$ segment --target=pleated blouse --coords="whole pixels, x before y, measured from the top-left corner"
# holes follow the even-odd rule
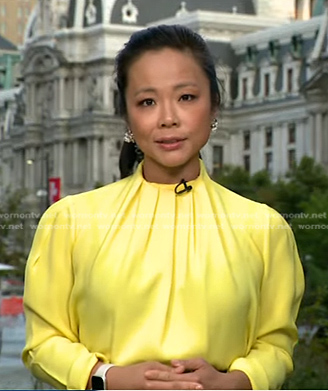
[[[210,179],[202,162],[200,176],[188,183],[193,189],[178,196],[174,190],[176,185],[149,183],[143,177],[141,163],[133,176],[96,190],[64,198],[50,207],[40,221],[27,264],[24,302],[26,315],[26,345],[23,352],[23,361],[35,375],[57,388],[84,389],[92,368],[99,359],[106,363],[125,365],[151,360],[169,363],[171,359],[203,358],[220,371],[242,370],[247,374],[254,389],[275,389],[281,387],[287,373],[292,370],[292,352],[297,339],[296,317],[304,287],[303,274],[292,231],[282,217],[269,207],[246,199],[224,188]]]

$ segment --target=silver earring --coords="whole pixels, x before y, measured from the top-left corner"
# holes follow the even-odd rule
[[[211,130],[214,134],[217,130],[218,126],[218,120],[216,118],[212,121],[211,126]]]
[[[129,143],[135,143],[134,137],[132,132],[128,127],[124,135],[124,142]]]

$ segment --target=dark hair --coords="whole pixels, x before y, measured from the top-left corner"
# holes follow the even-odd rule
[[[180,51],[189,51],[193,56],[203,70],[209,81],[212,107],[214,109],[219,107],[221,100],[219,85],[216,73],[214,61],[207,45],[203,38],[197,33],[187,27],[180,25],[160,25],[147,28],[134,33],[116,57],[115,65],[116,79],[119,96],[119,105],[120,113],[123,117],[127,117],[127,108],[125,94],[128,81],[128,72],[132,64],[146,52],[152,50],[160,50],[164,48],[169,48],[176,49]],[[121,178],[131,174],[137,157],[131,147],[129,149],[124,142],[120,158],[120,162]]]

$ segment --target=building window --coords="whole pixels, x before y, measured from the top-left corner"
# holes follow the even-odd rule
[[[272,147],[273,141],[273,132],[272,127],[267,127],[265,133],[265,146],[268,147]]]
[[[296,127],[295,123],[292,123],[288,124],[288,143],[291,144],[295,143],[296,139]]]
[[[288,166],[290,170],[294,169],[296,164],[296,153],[295,149],[292,149],[288,150]]]
[[[223,146],[213,146],[213,174],[219,173],[222,168],[223,164]]]
[[[251,145],[251,136],[250,131],[246,130],[248,131],[244,131],[243,138],[243,140],[244,150],[249,150]]]
[[[250,172],[250,155],[244,155],[244,167],[245,171]]]
[[[265,155],[265,169],[270,173],[272,173],[273,155],[272,152],[267,152]]]
[[[274,42],[270,41],[272,42],[269,42],[269,53],[271,58],[274,58],[275,56],[275,51]]]
[[[287,92],[290,93],[293,91],[293,68],[292,70],[291,68],[287,70]]]
[[[21,7],[18,7],[18,13],[17,14],[20,19],[23,15],[23,11]]]
[[[272,60],[276,60],[277,58],[278,53],[279,49],[279,45],[278,41],[272,41],[270,42],[269,43],[269,49],[270,59]]]
[[[245,100],[247,99],[248,91],[248,81],[246,77],[245,76],[242,80],[242,99]]]
[[[299,58],[301,54],[302,44],[302,37],[300,36],[293,36],[292,39],[291,43],[292,55],[297,58]]]
[[[248,67],[253,67],[256,61],[257,54],[257,50],[256,46],[249,46],[246,51],[245,60]]]
[[[264,96],[267,97],[270,95],[270,74],[268,73],[267,72],[264,76]]]
[[[5,35],[6,33],[6,24],[2,22],[1,25],[1,34]]]
[[[253,52],[251,47],[247,47],[246,56],[246,61],[249,62],[253,62]]]

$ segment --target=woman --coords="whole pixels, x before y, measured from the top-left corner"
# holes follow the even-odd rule
[[[220,95],[213,62],[205,42],[199,35],[182,26],[157,26],[135,33],[117,57],[116,70],[122,110],[128,129],[125,140],[137,144],[145,156],[135,173],[120,181],[90,192],[65,198],[52,206],[44,215],[37,231],[27,265],[25,299],[27,323],[27,340],[23,355],[24,362],[34,375],[59,388],[80,389],[93,386],[98,389],[262,389],[279,388],[292,367],[292,352],[297,339],[296,318],[303,290],[303,274],[292,232],[281,216],[270,208],[239,196],[211,181],[199,156],[199,151],[206,144],[218,113]],[[132,152],[132,158],[121,168],[130,171],[136,157]]]

